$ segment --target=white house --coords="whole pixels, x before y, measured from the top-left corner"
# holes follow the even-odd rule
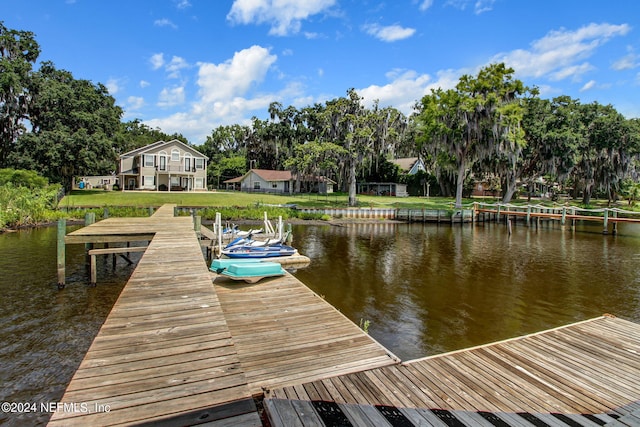
[[[166,141],[159,141],[123,154],[119,158],[119,169],[118,176],[121,187],[126,190],[184,191],[205,191],[207,187],[206,182],[208,157],[179,140]]]

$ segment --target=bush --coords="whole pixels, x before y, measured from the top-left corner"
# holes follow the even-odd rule
[[[46,188],[48,185],[48,180],[45,178],[37,174],[37,172],[29,170],[18,170],[7,168],[5,169],[0,169],[0,185],[5,185],[10,183],[17,187],[24,187],[32,189],[41,188]]]
[[[36,224],[51,221],[59,218],[62,215],[54,211],[57,203],[57,195],[60,189],[59,185],[50,185],[43,188],[39,188],[31,189],[24,186],[17,186],[9,181],[0,187],[0,228],[13,227]]]

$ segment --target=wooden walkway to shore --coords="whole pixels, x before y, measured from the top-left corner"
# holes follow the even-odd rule
[[[150,243],[68,386],[61,401],[61,409],[53,414],[49,426],[89,425],[193,425],[205,423],[211,426],[262,426],[253,397],[262,395],[263,387],[290,385],[317,379],[327,375],[350,372],[397,363],[395,358],[344,316],[290,275],[248,286],[218,278],[214,286],[190,217],[173,217],[173,207],[167,204],[149,218],[108,219],[67,234],[67,243],[126,242],[149,239]]]
[[[408,362],[402,364],[319,380],[295,386],[276,389],[267,394],[265,401],[273,426],[331,425],[340,420],[341,425],[366,426],[409,425],[460,426],[557,426],[640,425],[640,325],[609,316],[591,320],[515,339]]]
[[[218,300],[190,217],[173,218],[173,209],[168,205],[149,218],[140,218],[133,221],[107,220],[76,231],[72,238],[105,240],[105,236],[135,236],[153,234],[151,242],[71,381],[61,402],[86,404],[88,411],[64,409],[54,413],[49,424],[53,426],[85,425],[127,425],[145,423],[159,423],[170,418],[172,424],[188,425],[236,416],[247,425],[261,425],[259,418]]]

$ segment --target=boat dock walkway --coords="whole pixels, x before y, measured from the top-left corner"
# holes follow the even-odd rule
[[[101,243],[149,240],[149,244],[77,370],[60,401],[61,409],[52,415],[50,426],[97,425],[128,425],[287,426],[519,426],[557,426],[640,425],[640,325],[606,316],[527,336],[403,363],[347,318],[290,274],[249,285],[213,275],[206,265],[192,217],[173,217],[173,205],[166,205],[148,218],[111,218],[69,233],[67,243]]]
[[[281,279],[269,279],[252,286],[244,286],[222,277],[215,278],[215,287],[190,217],[173,217],[173,205],[165,205],[148,218],[111,218],[69,233],[66,243],[97,243],[151,240],[147,248],[68,386],[61,401],[69,406],[53,414],[49,426],[90,425],[193,425],[197,424],[262,426],[253,398],[262,395],[264,387],[284,386],[313,380],[336,373],[346,373],[398,363],[396,358],[330,305],[289,274]]]
[[[275,389],[266,394],[264,403],[274,427],[347,425],[360,426],[583,426],[640,426],[640,325],[616,318],[601,317],[567,326],[497,343],[407,362],[397,365],[318,380],[296,386]]]

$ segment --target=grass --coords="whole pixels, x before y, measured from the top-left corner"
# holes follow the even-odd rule
[[[59,208],[135,207],[158,207],[166,203],[174,203],[179,206],[201,208],[253,208],[265,206],[295,205],[299,207],[320,208],[346,208],[348,204],[348,195],[344,193],[335,193],[328,195],[309,194],[279,195],[259,193],[229,192],[222,191],[201,193],[171,192],[134,192],[87,190],[76,190],[63,198],[59,204]],[[384,208],[437,209],[452,209],[454,198],[438,197],[406,197],[402,198],[383,196],[358,195],[358,207]],[[462,200],[465,207],[477,201],[485,201],[489,203],[494,203],[500,200],[492,198],[480,198],[476,197]],[[560,206],[566,203],[543,202],[534,198],[530,204],[542,204],[546,206]],[[607,207],[607,200],[592,200],[590,207]],[[617,205],[625,209],[635,210],[624,201],[619,201]],[[523,197],[511,203],[524,205],[528,204],[527,199]],[[585,208],[576,200],[571,200],[568,205]]]
[[[343,208],[348,206],[348,194],[338,193],[325,196],[315,194],[287,196],[258,193],[230,192],[187,193],[179,192],[137,192],[77,190],[64,197],[58,205],[62,208],[123,206],[140,207],[158,207],[166,203],[174,203],[181,206],[210,208],[211,207],[254,207],[260,205],[283,205],[294,204],[300,207],[312,207],[317,208],[326,207]],[[453,200],[449,198],[436,197],[430,198],[410,197],[402,198],[379,196],[358,195],[359,207],[419,208],[442,209],[450,208]]]

